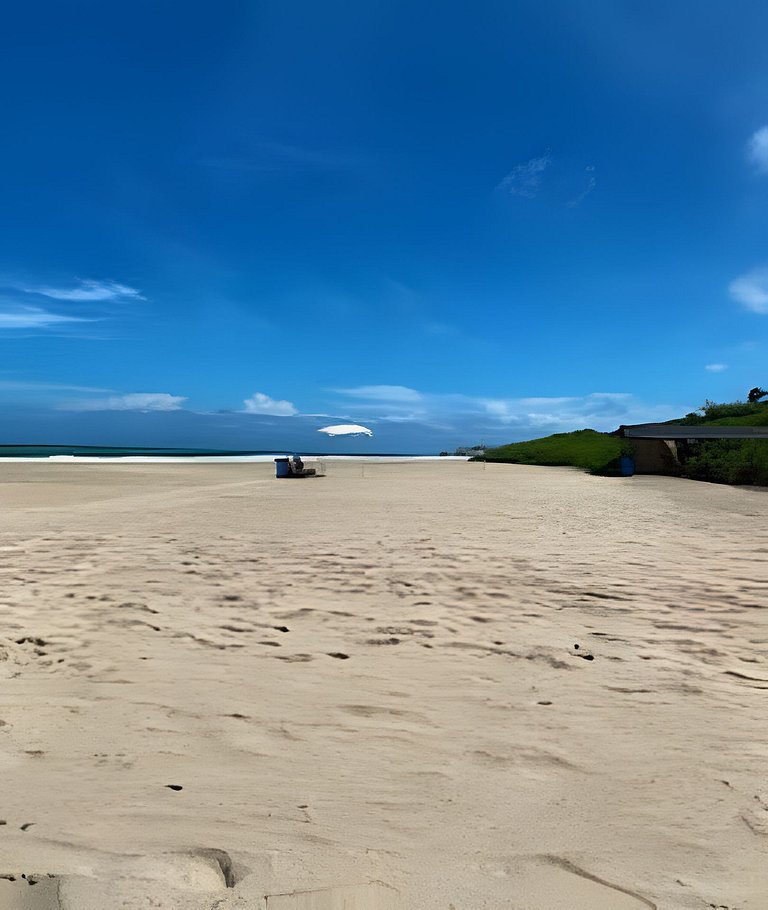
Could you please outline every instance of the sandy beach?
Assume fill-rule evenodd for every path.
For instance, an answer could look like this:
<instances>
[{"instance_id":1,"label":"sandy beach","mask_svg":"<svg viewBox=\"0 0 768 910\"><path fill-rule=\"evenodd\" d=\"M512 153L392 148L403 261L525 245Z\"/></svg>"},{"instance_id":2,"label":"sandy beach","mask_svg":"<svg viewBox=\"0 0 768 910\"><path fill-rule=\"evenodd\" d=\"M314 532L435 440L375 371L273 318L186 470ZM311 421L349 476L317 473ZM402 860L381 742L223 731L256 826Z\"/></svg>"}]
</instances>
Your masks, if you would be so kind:
<instances>
[{"instance_id":1,"label":"sandy beach","mask_svg":"<svg viewBox=\"0 0 768 910\"><path fill-rule=\"evenodd\" d=\"M445 462L401 464L337 462L322 479L275 481L272 465L0 464L0 908L104 910L115 907L199 910L278 907L265 896L379 881L398 890L404 910L708 910L760 910L768 905L768 747L765 733L768 674L768 499L758 492L660 477L594 478L573 470Z\"/></svg>"}]
</instances>

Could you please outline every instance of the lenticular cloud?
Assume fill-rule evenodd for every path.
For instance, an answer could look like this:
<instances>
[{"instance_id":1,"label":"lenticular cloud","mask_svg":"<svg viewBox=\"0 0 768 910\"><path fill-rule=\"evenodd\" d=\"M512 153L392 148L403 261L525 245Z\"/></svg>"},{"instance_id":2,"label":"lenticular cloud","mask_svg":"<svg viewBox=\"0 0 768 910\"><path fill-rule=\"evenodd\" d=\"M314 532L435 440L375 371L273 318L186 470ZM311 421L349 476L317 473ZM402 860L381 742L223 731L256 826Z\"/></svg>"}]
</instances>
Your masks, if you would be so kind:
<instances>
[{"instance_id":1,"label":"lenticular cloud","mask_svg":"<svg viewBox=\"0 0 768 910\"><path fill-rule=\"evenodd\" d=\"M336 436L364 436L373 437L373 432L369 429L359 425L346 424L342 425L334 425L318 429L318 431L326 434L331 437Z\"/></svg>"}]
</instances>

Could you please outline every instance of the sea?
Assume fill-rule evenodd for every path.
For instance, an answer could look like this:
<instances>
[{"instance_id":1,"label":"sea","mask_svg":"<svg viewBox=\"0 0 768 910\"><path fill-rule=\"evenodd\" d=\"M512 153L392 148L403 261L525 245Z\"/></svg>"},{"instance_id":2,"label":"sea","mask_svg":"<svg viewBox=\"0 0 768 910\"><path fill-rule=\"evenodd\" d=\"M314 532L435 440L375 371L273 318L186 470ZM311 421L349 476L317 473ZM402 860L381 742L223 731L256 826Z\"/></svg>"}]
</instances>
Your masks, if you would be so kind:
<instances>
[{"instance_id":1,"label":"sea","mask_svg":"<svg viewBox=\"0 0 768 910\"><path fill-rule=\"evenodd\" d=\"M293 452L285 451L193 449L185 448L116 447L49 445L0 445L0 461L21 461L38 460L58 462L87 462L166 463L268 462L277 457L290 456ZM339 452L313 452L301 451L302 458L342 459L373 461L428 460L468 460L464 457L428 455L409 453L374 453L358 454Z\"/></svg>"}]
</instances>

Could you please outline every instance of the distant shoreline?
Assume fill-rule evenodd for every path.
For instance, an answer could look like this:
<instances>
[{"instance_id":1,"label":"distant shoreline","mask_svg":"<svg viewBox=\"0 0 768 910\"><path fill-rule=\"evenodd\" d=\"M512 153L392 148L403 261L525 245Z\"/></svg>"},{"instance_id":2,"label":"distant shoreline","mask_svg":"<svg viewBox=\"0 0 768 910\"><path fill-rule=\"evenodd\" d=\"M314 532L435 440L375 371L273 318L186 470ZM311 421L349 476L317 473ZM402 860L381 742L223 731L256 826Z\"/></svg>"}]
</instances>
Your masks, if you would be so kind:
<instances>
[{"instance_id":1,"label":"distant shoreline","mask_svg":"<svg viewBox=\"0 0 768 910\"><path fill-rule=\"evenodd\" d=\"M0 448L0 464L23 463L60 465L65 464L203 464L268 463L277 458L289 456L289 451L261 453L237 453L161 454L157 452L142 454L137 452L127 453L71 454L67 452L24 454L5 454ZM466 462L470 459L464 456L415 455L409 454L341 454L309 453L302 451L301 456L307 460L340 461L353 461L377 463L396 463L413 461Z\"/></svg>"},{"instance_id":2,"label":"distant shoreline","mask_svg":"<svg viewBox=\"0 0 768 910\"><path fill-rule=\"evenodd\" d=\"M440 456L436 453L382 453L320 452L301 449L269 449L265 450L243 449L230 450L183 448L51 445L36 445L19 444L15 445L0 445L0 461L58 460L63 461L75 460L102 461L137 459L144 461L148 459L160 462L172 460L195 461L200 459L255 461L265 461L299 452L303 457L316 458L396 458L443 458L456 456Z\"/></svg>"}]
</instances>

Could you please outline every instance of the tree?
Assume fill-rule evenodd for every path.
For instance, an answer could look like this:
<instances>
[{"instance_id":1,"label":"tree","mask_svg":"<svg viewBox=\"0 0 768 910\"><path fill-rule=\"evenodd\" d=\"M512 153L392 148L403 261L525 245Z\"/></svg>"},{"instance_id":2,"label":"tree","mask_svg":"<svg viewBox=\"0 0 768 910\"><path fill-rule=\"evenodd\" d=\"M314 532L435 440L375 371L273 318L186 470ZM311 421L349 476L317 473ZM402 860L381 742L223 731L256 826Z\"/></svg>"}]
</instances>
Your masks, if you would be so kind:
<instances>
[{"instance_id":1,"label":"tree","mask_svg":"<svg viewBox=\"0 0 768 910\"><path fill-rule=\"evenodd\" d=\"M748 394L748 401L752 403L756 403L762 398L768 396L768 391L764 390L759 387L754 387Z\"/></svg>"}]
</instances>

